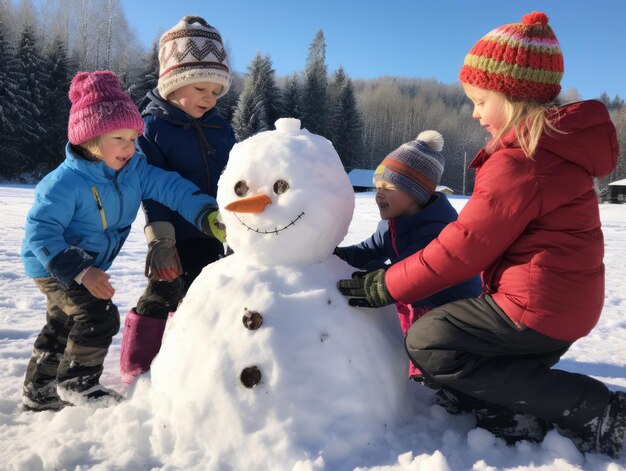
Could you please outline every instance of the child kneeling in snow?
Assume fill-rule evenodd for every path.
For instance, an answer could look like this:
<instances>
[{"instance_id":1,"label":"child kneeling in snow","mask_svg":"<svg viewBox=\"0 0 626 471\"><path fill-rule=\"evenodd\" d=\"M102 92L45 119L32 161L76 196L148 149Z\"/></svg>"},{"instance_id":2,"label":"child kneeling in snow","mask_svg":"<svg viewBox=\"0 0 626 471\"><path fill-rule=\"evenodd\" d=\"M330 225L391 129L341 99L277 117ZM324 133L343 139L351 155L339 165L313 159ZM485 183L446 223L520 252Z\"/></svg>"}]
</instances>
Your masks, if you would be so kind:
<instances>
[{"instance_id":1,"label":"child kneeling in snow","mask_svg":"<svg viewBox=\"0 0 626 471\"><path fill-rule=\"evenodd\" d=\"M79 404L98 400L102 405L120 401L121 395L99 384L105 357L113 337L119 331L120 321L118 310L111 299L115 292L106 273L127 238L143 198L151 198L173 208L207 234L220 235L219 228L210 226L209 215L218 210L214 198L200 192L196 186L176 174L148 165L144 156L135 150L136 139L143 131L143 121L134 103L121 89L118 78L111 71L79 72L72 81L69 92L71 103L68 130L69 141L64 162L37 184L35 202L26 219L22 256L26 274L31 277L47 299L47 322L35 342L32 356L28 365L23 390L23 405L30 410L59 409L68 403Z\"/></svg>"},{"instance_id":2,"label":"child kneeling in snow","mask_svg":"<svg viewBox=\"0 0 626 471\"><path fill-rule=\"evenodd\" d=\"M419 251L435 239L444 227L457 219L457 213L444 194L435 191L444 169L444 156L440 153L443 148L443 137L437 131L424 131L413 141L404 144L389 154L376 169L373 179L377 191L376 200L382 218L375 233L368 239L356 245L336 248L335 254L354 267L368 271L384 266L388 261L393 264ZM482 289L480 277L474 276L462 282L433 294L414 303L396 303L403 333L420 317L434 308L453 301L478 296ZM409 365L409 377L421 381L421 372L414 364Z\"/></svg>"},{"instance_id":3,"label":"child kneeling in snow","mask_svg":"<svg viewBox=\"0 0 626 471\"><path fill-rule=\"evenodd\" d=\"M447 304L422 317L408 330L405 345L412 362L422 369L427 384L443 393L454 410L476 410L477 425L512 443L521 440L541 441L553 423L583 452L599 452L615 458L621 455L626 428L626 392L614 391L590 376L552 368L576 340L588 335L600 317L604 298L604 243L593 177L607 175L614 169L619 151L616 130L603 103L592 100L557 107L554 102L560 91L564 57L545 13L531 12L519 22L498 27L479 40L469 52L458 75L474 107L473 116L493 137L470 164L477 171L474 192L454 223L447 226L436 240L419 252L384 271L378 270L358 280L339 280L340 291L377 307L398 301L413 302L482 271L485 293L477 298Z\"/></svg>"}]
</instances>

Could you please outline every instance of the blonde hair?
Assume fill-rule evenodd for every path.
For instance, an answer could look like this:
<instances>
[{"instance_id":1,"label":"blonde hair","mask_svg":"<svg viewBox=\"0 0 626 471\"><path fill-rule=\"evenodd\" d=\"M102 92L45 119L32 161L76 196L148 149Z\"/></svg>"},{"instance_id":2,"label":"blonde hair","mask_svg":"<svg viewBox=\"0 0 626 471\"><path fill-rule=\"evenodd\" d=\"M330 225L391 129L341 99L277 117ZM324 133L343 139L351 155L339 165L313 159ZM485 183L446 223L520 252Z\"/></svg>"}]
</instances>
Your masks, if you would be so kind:
<instances>
[{"instance_id":1,"label":"blonde hair","mask_svg":"<svg viewBox=\"0 0 626 471\"><path fill-rule=\"evenodd\" d=\"M563 133L554 126L557 106L553 103L542 103L534 101L519 99L514 99L496 91L487 90L500 96L504 109L505 123L486 145L486 150L491 153L499 148L503 137L513 130L517 141L527 158L532 159L537 148L541 136L545 133ZM466 83L462 83L466 93L477 87Z\"/></svg>"},{"instance_id":2,"label":"blonde hair","mask_svg":"<svg viewBox=\"0 0 626 471\"><path fill-rule=\"evenodd\" d=\"M78 145L85 151L85 156L91 160L97 161L98 160L102 160L102 153L100 145L100 135Z\"/></svg>"}]
</instances>

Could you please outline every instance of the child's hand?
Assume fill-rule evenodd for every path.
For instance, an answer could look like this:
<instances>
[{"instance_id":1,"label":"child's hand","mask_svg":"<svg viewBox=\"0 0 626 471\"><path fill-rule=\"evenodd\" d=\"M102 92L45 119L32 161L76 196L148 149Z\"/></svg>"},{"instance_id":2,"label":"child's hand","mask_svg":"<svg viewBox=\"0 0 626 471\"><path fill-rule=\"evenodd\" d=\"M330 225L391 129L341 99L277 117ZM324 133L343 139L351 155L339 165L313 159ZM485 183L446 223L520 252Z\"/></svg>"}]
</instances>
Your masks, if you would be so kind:
<instances>
[{"instance_id":1,"label":"child's hand","mask_svg":"<svg viewBox=\"0 0 626 471\"><path fill-rule=\"evenodd\" d=\"M203 216L201 223L203 232L208 235L218 240L219 242L224 243L226 240L226 228L222 220L218 210L214 210Z\"/></svg>"},{"instance_id":2,"label":"child's hand","mask_svg":"<svg viewBox=\"0 0 626 471\"><path fill-rule=\"evenodd\" d=\"M352 279L346 280L339 280L337 286L342 295L349 297L348 302L350 306L376 308L395 303L395 301L389 292L385 283L386 269L379 269L371 272L356 272L352 274Z\"/></svg>"},{"instance_id":3,"label":"child's hand","mask_svg":"<svg viewBox=\"0 0 626 471\"><path fill-rule=\"evenodd\" d=\"M150 242L146 259L145 270L145 275L159 281L172 281L179 277L182 272L182 267L176 247L176 242L172 239L165 238L161 239L156 239Z\"/></svg>"},{"instance_id":4,"label":"child's hand","mask_svg":"<svg viewBox=\"0 0 626 471\"><path fill-rule=\"evenodd\" d=\"M102 299L111 299L116 291L109 282L110 275L99 269L92 266L83 276L82 283L95 298Z\"/></svg>"}]
</instances>

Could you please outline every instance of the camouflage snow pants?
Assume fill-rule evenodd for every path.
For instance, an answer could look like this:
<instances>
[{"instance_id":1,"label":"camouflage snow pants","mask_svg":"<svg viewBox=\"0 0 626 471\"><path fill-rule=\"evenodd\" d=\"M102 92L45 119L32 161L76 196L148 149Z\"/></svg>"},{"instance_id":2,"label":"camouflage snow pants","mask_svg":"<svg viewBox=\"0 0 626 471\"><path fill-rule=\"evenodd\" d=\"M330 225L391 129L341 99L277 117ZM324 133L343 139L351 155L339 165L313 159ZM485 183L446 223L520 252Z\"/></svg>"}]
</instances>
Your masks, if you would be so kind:
<instances>
[{"instance_id":1,"label":"camouflage snow pants","mask_svg":"<svg viewBox=\"0 0 626 471\"><path fill-rule=\"evenodd\" d=\"M65 289L57 280L51 277L33 279L37 286L47 298L47 307L46 324L34 343L33 354L27 367L24 385L24 392L36 396L37 391L43 391L63 382L72 385L71 389L78 390L88 389L98 383L103 370L103 364L113 337L120 329L120 319L118 310L111 300L103 300L93 297L84 286L73 283L69 289Z\"/></svg>"}]
</instances>

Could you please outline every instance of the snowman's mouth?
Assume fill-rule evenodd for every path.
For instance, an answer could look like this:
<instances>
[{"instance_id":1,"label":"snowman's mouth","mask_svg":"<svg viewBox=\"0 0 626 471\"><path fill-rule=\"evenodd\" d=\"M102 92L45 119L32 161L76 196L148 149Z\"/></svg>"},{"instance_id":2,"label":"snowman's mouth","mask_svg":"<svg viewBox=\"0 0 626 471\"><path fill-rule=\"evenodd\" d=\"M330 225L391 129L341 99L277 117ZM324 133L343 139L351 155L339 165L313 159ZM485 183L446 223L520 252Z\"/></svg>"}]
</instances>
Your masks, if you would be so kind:
<instances>
[{"instance_id":1,"label":"snowman's mouth","mask_svg":"<svg viewBox=\"0 0 626 471\"><path fill-rule=\"evenodd\" d=\"M286 225L280 228L276 228L269 230L258 228L254 228L247 224L235 213L235 216L241 224L249 230L261 234L274 234L278 235L279 232L283 231L292 226L305 215L305 212L301 212L299 215Z\"/></svg>"}]
</instances>

